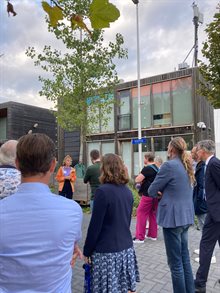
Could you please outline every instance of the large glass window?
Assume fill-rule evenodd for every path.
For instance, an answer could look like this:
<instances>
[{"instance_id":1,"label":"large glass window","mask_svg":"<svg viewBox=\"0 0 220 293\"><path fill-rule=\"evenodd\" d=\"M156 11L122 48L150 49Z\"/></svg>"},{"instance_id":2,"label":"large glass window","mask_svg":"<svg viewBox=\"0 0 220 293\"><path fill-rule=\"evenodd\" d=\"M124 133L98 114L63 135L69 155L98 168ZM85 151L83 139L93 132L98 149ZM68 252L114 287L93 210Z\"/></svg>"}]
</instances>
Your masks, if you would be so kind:
<instances>
[{"instance_id":1,"label":"large glass window","mask_svg":"<svg viewBox=\"0 0 220 293\"><path fill-rule=\"evenodd\" d=\"M99 102L98 100L100 99L99 96L94 96L87 98L87 111L89 124L89 128L88 130L89 134L96 133L100 133L100 123L99 108L98 106Z\"/></svg>"},{"instance_id":2,"label":"large glass window","mask_svg":"<svg viewBox=\"0 0 220 293\"><path fill-rule=\"evenodd\" d=\"M99 110L98 108L90 110L92 109L88 107L87 111L88 115L88 120L90 121L90 125L88 130L89 134L100 133L100 127L99 114Z\"/></svg>"},{"instance_id":3,"label":"large glass window","mask_svg":"<svg viewBox=\"0 0 220 293\"><path fill-rule=\"evenodd\" d=\"M108 153L115 153L115 146L114 142L102 142L102 155L104 155Z\"/></svg>"},{"instance_id":4,"label":"large glass window","mask_svg":"<svg viewBox=\"0 0 220 293\"><path fill-rule=\"evenodd\" d=\"M130 91L128 90L124 91L122 91L118 93L119 101L120 104L119 109L118 124L119 122L119 130L127 130L131 129L131 121L130 104Z\"/></svg>"},{"instance_id":5,"label":"large glass window","mask_svg":"<svg viewBox=\"0 0 220 293\"><path fill-rule=\"evenodd\" d=\"M170 125L171 123L171 119L170 98L170 81L166 81L168 82L163 82L154 84L152 85L153 103L153 110L154 108L153 115L153 120L154 126L159 126Z\"/></svg>"},{"instance_id":6,"label":"large glass window","mask_svg":"<svg viewBox=\"0 0 220 293\"><path fill-rule=\"evenodd\" d=\"M139 174L141 170L139 170L139 159L138 148L138 144L134 144L133 147L134 169L134 174L135 176ZM146 152L152 151L151 146L151 139L149 138L147 138L147 142L144 144L142 144L142 166L144 161L144 156Z\"/></svg>"},{"instance_id":7,"label":"large glass window","mask_svg":"<svg viewBox=\"0 0 220 293\"><path fill-rule=\"evenodd\" d=\"M90 157L90 152L95 149L99 150L100 152L100 142L88 142L87 145L87 163L88 167L89 165L93 165L92 164Z\"/></svg>"},{"instance_id":8,"label":"large glass window","mask_svg":"<svg viewBox=\"0 0 220 293\"><path fill-rule=\"evenodd\" d=\"M121 144L122 154L122 158L126 167L127 167L129 176L131 177L131 168L132 164L131 157L131 145L130 141L128 142L122 142Z\"/></svg>"},{"instance_id":9,"label":"large glass window","mask_svg":"<svg viewBox=\"0 0 220 293\"><path fill-rule=\"evenodd\" d=\"M101 132L107 132L114 131L114 100L114 96L113 94L109 94L105 96L107 97L106 98L109 102L108 106L107 104L106 106L106 110L104 116L105 117L101 119ZM102 110L103 109L100 109L100 113Z\"/></svg>"},{"instance_id":10,"label":"large glass window","mask_svg":"<svg viewBox=\"0 0 220 293\"><path fill-rule=\"evenodd\" d=\"M191 76L186 78L182 78L177 80L172 80L172 85L173 105L173 124L175 125L179 125L190 124L193 122L192 107L192 80Z\"/></svg>"},{"instance_id":11,"label":"large glass window","mask_svg":"<svg viewBox=\"0 0 220 293\"><path fill-rule=\"evenodd\" d=\"M151 114L150 95L150 86L145 86L141 87L141 128L146 128L151 126ZM135 88L131 90L132 101L133 105L132 109L133 127L134 128L138 128L138 90L139 89Z\"/></svg>"},{"instance_id":12,"label":"large glass window","mask_svg":"<svg viewBox=\"0 0 220 293\"><path fill-rule=\"evenodd\" d=\"M187 150L190 151L192 150L190 149L192 149L194 144L193 139L193 135L191 134L187 134L189 135L181 135L182 137L185 141L187 145ZM177 136L179 136L178 134Z\"/></svg>"},{"instance_id":13,"label":"large glass window","mask_svg":"<svg viewBox=\"0 0 220 293\"><path fill-rule=\"evenodd\" d=\"M112 94L106 94L105 97L101 98L98 96L89 97L87 100L88 108L88 121L90 122L89 133L93 134L96 133L109 132L113 132L114 130L114 95ZM100 101L102 101L103 99L103 106Z\"/></svg>"},{"instance_id":14,"label":"large glass window","mask_svg":"<svg viewBox=\"0 0 220 293\"><path fill-rule=\"evenodd\" d=\"M164 136L162 137L153 137L152 140L153 140L155 156L159 156L160 157L165 161L167 160L167 151L168 145L171 139L171 136Z\"/></svg>"}]
</instances>

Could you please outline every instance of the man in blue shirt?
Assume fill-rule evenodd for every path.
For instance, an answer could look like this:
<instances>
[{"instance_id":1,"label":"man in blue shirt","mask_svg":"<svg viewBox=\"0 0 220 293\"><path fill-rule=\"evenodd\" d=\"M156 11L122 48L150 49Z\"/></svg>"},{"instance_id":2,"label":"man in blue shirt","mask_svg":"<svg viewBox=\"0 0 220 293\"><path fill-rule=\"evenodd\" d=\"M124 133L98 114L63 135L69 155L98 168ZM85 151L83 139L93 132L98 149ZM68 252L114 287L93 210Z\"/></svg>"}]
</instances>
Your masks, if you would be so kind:
<instances>
[{"instance_id":1,"label":"man in blue shirt","mask_svg":"<svg viewBox=\"0 0 220 293\"><path fill-rule=\"evenodd\" d=\"M77 243L81 236L82 211L79 205L73 201L56 195L51 192L48 186L51 174L53 173L56 165L55 152L55 146L51 139L43 134L29 134L20 138L17 147L16 167L21 171L21 184L16 193L0 201L0 293L10 293L14 292L19 293L41 293L71 293L71 285L72 271L71 264L80 253Z\"/></svg>"}]
</instances>

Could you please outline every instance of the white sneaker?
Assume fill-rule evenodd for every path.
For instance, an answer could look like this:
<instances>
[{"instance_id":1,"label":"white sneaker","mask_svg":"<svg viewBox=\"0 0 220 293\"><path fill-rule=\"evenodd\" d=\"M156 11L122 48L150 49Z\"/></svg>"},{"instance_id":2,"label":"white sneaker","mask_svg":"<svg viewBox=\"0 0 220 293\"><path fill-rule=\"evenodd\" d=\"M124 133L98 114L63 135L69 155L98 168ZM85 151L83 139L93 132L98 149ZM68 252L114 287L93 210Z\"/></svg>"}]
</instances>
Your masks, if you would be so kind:
<instances>
[{"instance_id":1,"label":"white sneaker","mask_svg":"<svg viewBox=\"0 0 220 293\"><path fill-rule=\"evenodd\" d=\"M211 263L211 264L215 264L217 262L216 257L217 256L212 256Z\"/></svg>"},{"instance_id":2,"label":"white sneaker","mask_svg":"<svg viewBox=\"0 0 220 293\"><path fill-rule=\"evenodd\" d=\"M194 253L198 255L199 255L200 250L199 249L195 249L197 250L194 250Z\"/></svg>"},{"instance_id":3,"label":"white sneaker","mask_svg":"<svg viewBox=\"0 0 220 293\"><path fill-rule=\"evenodd\" d=\"M148 237L146 234L145 237L147 239L153 240L151 241L156 241L157 239L158 238Z\"/></svg>"},{"instance_id":4,"label":"white sneaker","mask_svg":"<svg viewBox=\"0 0 220 293\"><path fill-rule=\"evenodd\" d=\"M133 243L144 243L144 240L136 239L138 238L133 238Z\"/></svg>"},{"instance_id":5,"label":"white sneaker","mask_svg":"<svg viewBox=\"0 0 220 293\"><path fill-rule=\"evenodd\" d=\"M216 260L216 256L213 256L211 260L211 264L215 264L217 261ZM196 260L195 261L198 263L199 263L199 257L194 259Z\"/></svg>"}]
</instances>

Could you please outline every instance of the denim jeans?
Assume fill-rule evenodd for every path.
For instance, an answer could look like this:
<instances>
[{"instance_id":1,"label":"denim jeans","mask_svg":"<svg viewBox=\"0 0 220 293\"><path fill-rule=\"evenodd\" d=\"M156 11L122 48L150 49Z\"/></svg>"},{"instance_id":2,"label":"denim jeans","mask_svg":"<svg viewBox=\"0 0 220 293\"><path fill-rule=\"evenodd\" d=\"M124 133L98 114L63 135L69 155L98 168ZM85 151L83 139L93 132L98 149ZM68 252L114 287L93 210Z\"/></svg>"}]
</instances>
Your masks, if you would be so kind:
<instances>
[{"instance_id":1,"label":"denim jeans","mask_svg":"<svg viewBox=\"0 0 220 293\"><path fill-rule=\"evenodd\" d=\"M190 260L188 248L188 231L189 225L184 225L186 226L182 226L174 228L163 228L164 240L165 244L168 263L171 273L173 288L173 293L194 293L194 282L192 270Z\"/></svg>"}]
</instances>

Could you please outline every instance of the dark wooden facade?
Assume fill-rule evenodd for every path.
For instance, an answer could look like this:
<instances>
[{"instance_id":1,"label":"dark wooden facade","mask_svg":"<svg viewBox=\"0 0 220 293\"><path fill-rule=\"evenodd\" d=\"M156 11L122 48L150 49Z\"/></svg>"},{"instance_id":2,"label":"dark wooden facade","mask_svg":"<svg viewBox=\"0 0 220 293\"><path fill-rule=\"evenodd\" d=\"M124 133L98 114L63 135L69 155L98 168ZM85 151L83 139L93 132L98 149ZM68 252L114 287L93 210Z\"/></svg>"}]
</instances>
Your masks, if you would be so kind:
<instances>
[{"instance_id":1,"label":"dark wooden facade","mask_svg":"<svg viewBox=\"0 0 220 293\"><path fill-rule=\"evenodd\" d=\"M80 132L78 131L66 131L59 127L58 128L58 139L59 143L58 148L58 158L59 164L61 164L63 160L63 159L66 155L70 155L72 157L73 161L73 165L75 165L79 162L80 144Z\"/></svg>"},{"instance_id":2,"label":"dark wooden facade","mask_svg":"<svg viewBox=\"0 0 220 293\"><path fill-rule=\"evenodd\" d=\"M33 132L44 133L50 137L55 143L57 146L57 127L56 120L54 114L50 110L43 108L28 105L15 102L8 102L0 104L0 119L5 119L6 121L5 125L6 129L5 131L6 135L5 139L17 139L23 135L27 134L30 130Z\"/></svg>"}]
</instances>

